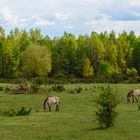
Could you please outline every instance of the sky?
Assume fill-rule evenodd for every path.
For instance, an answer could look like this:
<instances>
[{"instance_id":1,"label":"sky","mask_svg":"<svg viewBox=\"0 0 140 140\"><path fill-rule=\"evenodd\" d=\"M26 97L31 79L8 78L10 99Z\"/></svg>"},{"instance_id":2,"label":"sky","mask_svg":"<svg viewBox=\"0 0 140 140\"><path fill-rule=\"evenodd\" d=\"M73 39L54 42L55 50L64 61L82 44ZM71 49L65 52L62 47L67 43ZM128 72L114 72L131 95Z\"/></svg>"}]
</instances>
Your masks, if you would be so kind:
<instances>
[{"instance_id":1,"label":"sky","mask_svg":"<svg viewBox=\"0 0 140 140\"><path fill-rule=\"evenodd\" d=\"M0 0L0 25L4 28L6 33L8 34L10 30L14 29L16 26L20 29L26 29L28 32L32 28L40 28L43 35L47 35L51 37L60 36L65 32L71 33L77 36L80 34L84 35L86 34L90 35L93 30L99 33L106 31L111 32L113 29L116 33L120 33L124 31L128 32L132 30L138 35L140 35L140 0Z\"/></svg>"}]
</instances>

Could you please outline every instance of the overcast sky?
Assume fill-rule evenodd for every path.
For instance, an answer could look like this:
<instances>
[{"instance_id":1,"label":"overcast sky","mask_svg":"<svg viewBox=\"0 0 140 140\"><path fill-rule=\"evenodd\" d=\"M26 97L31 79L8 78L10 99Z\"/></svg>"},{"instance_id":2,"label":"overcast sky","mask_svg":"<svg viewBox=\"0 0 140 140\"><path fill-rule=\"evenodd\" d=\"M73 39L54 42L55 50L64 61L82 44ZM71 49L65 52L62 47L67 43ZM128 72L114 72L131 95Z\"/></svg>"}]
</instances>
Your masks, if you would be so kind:
<instances>
[{"instance_id":1,"label":"overcast sky","mask_svg":"<svg viewBox=\"0 0 140 140\"><path fill-rule=\"evenodd\" d=\"M109 33L112 29L113 30L118 33L124 31L124 30L128 32L132 30L138 35L140 35L140 0L0 0L0 25L4 28L7 33L15 27L22 29L26 29L27 31L31 28L39 27L44 35L48 35L51 37L58 36L62 35L64 31L70 32L76 35L83 34L89 34L93 31L100 32L104 32L106 29Z\"/></svg>"}]
</instances>

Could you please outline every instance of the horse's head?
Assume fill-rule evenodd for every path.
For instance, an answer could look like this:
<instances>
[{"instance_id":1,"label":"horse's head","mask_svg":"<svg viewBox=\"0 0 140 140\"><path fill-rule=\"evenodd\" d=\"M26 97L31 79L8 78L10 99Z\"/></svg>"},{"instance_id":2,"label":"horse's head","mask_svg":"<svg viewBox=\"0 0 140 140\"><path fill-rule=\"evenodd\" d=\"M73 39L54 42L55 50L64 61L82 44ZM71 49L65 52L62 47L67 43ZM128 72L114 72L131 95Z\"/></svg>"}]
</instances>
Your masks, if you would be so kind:
<instances>
[{"instance_id":1,"label":"horse's head","mask_svg":"<svg viewBox=\"0 0 140 140\"><path fill-rule=\"evenodd\" d=\"M46 98L43 104L44 110L47 110L47 106L46 101L47 103L48 98Z\"/></svg>"},{"instance_id":2,"label":"horse's head","mask_svg":"<svg viewBox=\"0 0 140 140\"><path fill-rule=\"evenodd\" d=\"M127 101L130 102L130 97L133 96L133 90L129 92L128 91L127 97Z\"/></svg>"}]
</instances>

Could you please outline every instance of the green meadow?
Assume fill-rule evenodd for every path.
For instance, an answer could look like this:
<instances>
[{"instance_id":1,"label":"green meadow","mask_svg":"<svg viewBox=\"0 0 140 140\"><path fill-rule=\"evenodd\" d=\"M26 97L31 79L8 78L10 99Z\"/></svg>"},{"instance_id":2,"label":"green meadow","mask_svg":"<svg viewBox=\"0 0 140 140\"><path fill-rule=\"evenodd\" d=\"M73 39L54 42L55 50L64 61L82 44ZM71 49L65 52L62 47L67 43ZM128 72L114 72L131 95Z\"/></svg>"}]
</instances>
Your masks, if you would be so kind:
<instances>
[{"instance_id":1,"label":"green meadow","mask_svg":"<svg viewBox=\"0 0 140 140\"><path fill-rule=\"evenodd\" d=\"M31 107L32 109L31 113L27 116L15 116L11 117L5 116L0 116L0 139L3 140L110 140L140 140L140 112L138 109L138 103L126 103L126 96L129 91L140 87L140 84L111 84L115 91L116 89L121 100L120 104L116 108L118 115L115 122L115 126L107 129L99 129L96 120L95 112L96 110L95 98L101 91L100 89L107 84L68 84L63 86L67 89L63 92L57 92L51 91L44 93L21 94L17 95L2 91L0 93L0 110L7 110L12 108L16 110L22 107L26 107L27 109ZM55 95L60 97L60 111L56 113L54 105L51 112L45 112L43 109L43 105L44 99L49 95ZM70 92L79 87L83 89L80 93ZM7 86L7 84L1 84L2 87Z\"/></svg>"}]
</instances>

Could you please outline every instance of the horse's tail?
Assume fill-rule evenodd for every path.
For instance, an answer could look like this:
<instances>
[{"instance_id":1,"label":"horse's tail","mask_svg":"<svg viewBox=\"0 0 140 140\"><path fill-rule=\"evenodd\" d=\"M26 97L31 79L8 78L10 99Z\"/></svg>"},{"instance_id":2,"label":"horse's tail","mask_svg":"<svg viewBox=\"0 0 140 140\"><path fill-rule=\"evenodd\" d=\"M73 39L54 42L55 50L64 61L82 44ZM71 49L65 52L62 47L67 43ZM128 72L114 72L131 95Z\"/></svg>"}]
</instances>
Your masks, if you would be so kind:
<instances>
[{"instance_id":1,"label":"horse's tail","mask_svg":"<svg viewBox=\"0 0 140 140\"><path fill-rule=\"evenodd\" d=\"M45 111L46 108L45 105L48 99L48 96L45 100L43 106Z\"/></svg>"},{"instance_id":2,"label":"horse's tail","mask_svg":"<svg viewBox=\"0 0 140 140\"><path fill-rule=\"evenodd\" d=\"M60 106L60 98L58 103L59 103Z\"/></svg>"},{"instance_id":3,"label":"horse's tail","mask_svg":"<svg viewBox=\"0 0 140 140\"><path fill-rule=\"evenodd\" d=\"M57 100L58 105L60 105L60 98L58 97L56 97L56 102Z\"/></svg>"}]
</instances>

